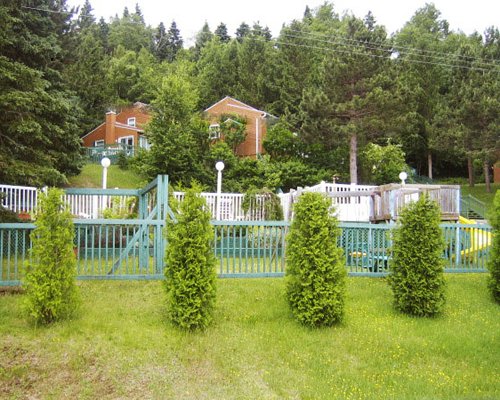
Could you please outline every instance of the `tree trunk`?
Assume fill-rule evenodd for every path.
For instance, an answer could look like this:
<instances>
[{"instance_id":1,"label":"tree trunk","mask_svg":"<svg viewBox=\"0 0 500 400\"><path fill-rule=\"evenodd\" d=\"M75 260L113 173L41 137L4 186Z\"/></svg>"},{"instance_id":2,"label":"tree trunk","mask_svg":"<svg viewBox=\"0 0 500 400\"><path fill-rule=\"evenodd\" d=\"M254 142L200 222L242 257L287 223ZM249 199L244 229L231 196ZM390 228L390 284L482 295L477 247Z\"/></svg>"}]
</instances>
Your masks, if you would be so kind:
<instances>
[{"instance_id":1,"label":"tree trunk","mask_svg":"<svg viewBox=\"0 0 500 400\"><path fill-rule=\"evenodd\" d=\"M486 191L489 193L491 193L491 186L489 170L489 162L486 160L483 165L484 165L484 169L485 181Z\"/></svg>"},{"instance_id":2,"label":"tree trunk","mask_svg":"<svg viewBox=\"0 0 500 400\"><path fill-rule=\"evenodd\" d=\"M472 156L468 154L467 159L468 177L469 186L472 187L474 187L475 182L474 181L474 170Z\"/></svg>"},{"instance_id":3,"label":"tree trunk","mask_svg":"<svg viewBox=\"0 0 500 400\"><path fill-rule=\"evenodd\" d=\"M430 151L428 153L428 158L427 156L428 162L428 175L429 179L433 180L432 165L432 155Z\"/></svg>"},{"instance_id":4,"label":"tree trunk","mask_svg":"<svg viewBox=\"0 0 500 400\"><path fill-rule=\"evenodd\" d=\"M350 180L351 184L356 184L358 183L357 176L357 135L358 134L354 133L351 135L350 142Z\"/></svg>"}]
</instances>

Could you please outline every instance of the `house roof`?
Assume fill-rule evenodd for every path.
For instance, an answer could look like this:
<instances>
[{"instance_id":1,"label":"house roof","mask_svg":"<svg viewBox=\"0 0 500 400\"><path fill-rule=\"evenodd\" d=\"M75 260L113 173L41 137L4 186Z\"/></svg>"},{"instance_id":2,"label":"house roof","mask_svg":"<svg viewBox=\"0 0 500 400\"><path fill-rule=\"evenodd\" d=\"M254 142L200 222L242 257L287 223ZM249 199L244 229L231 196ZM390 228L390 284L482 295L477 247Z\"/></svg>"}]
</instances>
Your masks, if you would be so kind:
<instances>
[{"instance_id":1,"label":"house roof","mask_svg":"<svg viewBox=\"0 0 500 400\"><path fill-rule=\"evenodd\" d=\"M92 130L86 134L80 137L82 138L82 139L91 134L98 129L105 125L105 122L102 123Z\"/></svg>"},{"instance_id":2,"label":"house roof","mask_svg":"<svg viewBox=\"0 0 500 400\"><path fill-rule=\"evenodd\" d=\"M229 96L227 96L215 103L203 111L207 112L214 107L225 101L230 100L233 104L229 103L228 106L241 109L252 111L260 114L264 117L270 116L271 117L278 118L274 116L273 115L261 110L257 109L242 102Z\"/></svg>"}]
</instances>

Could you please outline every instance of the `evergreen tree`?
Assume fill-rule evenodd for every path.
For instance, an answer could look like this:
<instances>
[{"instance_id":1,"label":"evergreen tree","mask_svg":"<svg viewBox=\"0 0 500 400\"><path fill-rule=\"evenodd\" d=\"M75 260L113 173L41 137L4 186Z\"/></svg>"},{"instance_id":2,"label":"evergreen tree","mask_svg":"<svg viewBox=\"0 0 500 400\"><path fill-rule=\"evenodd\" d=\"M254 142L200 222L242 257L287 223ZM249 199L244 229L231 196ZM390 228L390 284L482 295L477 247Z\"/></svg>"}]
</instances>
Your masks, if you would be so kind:
<instances>
[{"instance_id":1,"label":"evergreen tree","mask_svg":"<svg viewBox=\"0 0 500 400\"><path fill-rule=\"evenodd\" d=\"M104 49L106 54L109 54L110 50L109 43L109 26L105 21L103 17L101 17L98 24L99 28L99 37Z\"/></svg>"},{"instance_id":2,"label":"evergreen tree","mask_svg":"<svg viewBox=\"0 0 500 400\"><path fill-rule=\"evenodd\" d=\"M91 5L89 0L85 0L85 1L80 11L77 21L77 26L79 30L84 30L91 27L91 26L95 24L96 21L94 16L92 13L93 9Z\"/></svg>"},{"instance_id":3,"label":"evergreen tree","mask_svg":"<svg viewBox=\"0 0 500 400\"><path fill-rule=\"evenodd\" d=\"M230 35L229 37L227 26L223 23L221 22L216 29L214 33L215 35L219 37L220 42L225 43L229 42L230 40Z\"/></svg>"},{"instance_id":4,"label":"evergreen tree","mask_svg":"<svg viewBox=\"0 0 500 400\"><path fill-rule=\"evenodd\" d=\"M121 46L127 50L130 50L136 52L143 48L150 49L153 41L153 30L148 26L146 26L139 8L139 14L135 13L130 14L127 8L125 7L122 18L113 18L109 27L109 45L112 50L114 50Z\"/></svg>"},{"instance_id":5,"label":"evergreen tree","mask_svg":"<svg viewBox=\"0 0 500 400\"><path fill-rule=\"evenodd\" d=\"M358 183L358 147L369 140L375 140L384 135L390 127L392 110L396 104L393 93L394 87L390 65L389 53L383 49L371 44L383 42L387 37L383 26L370 31L360 19L346 15L341 21L332 20L338 28L337 35L341 33L343 40L352 41L354 50L346 50L342 40L338 41L338 52L326 54L314 79L315 84L304 90L298 116L301 138L311 151L310 158L319 160L330 154L341 146L349 145L349 174L351 183ZM322 166L329 167L328 163Z\"/></svg>"},{"instance_id":6,"label":"evergreen tree","mask_svg":"<svg viewBox=\"0 0 500 400\"><path fill-rule=\"evenodd\" d=\"M309 20L313 18L312 12L309 6L307 4L303 15L303 19L305 20Z\"/></svg>"},{"instance_id":7,"label":"evergreen tree","mask_svg":"<svg viewBox=\"0 0 500 400\"><path fill-rule=\"evenodd\" d=\"M55 5L48 0L40 2L39 7L54 11L55 13L23 8L15 1L4 1L0 7L0 181L4 183L33 185L60 184L65 182L65 174L76 174L82 163L77 121L81 112L72 94L68 92L61 78L61 69L65 61L62 49L63 36L68 32L71 15L63 1Z\"/></svg>"},{"instance_id":8,"label":"evergreen tree","mask_svg":"<svg viewBox=\"0 0 500 400\"><path fill-rule=\"evenodd\" d=\"M232 42L225 44L221 43L219 39L217 38L209 43L204 47L197 63L197 67L201 108L204 109L218 101L227 95L238 96L237 89L239 85L238 72L238 62L236 42Z\"/></svg>"},{"instance_id":9,"label":"evergreen tree","mask_svg":"<svg viewBox=\"0 0 500 400\"><path fill-rule=\"evenodd\" d=\"M153 52L158 60L162 61L166 59L168 54L167 49L168 38L164 24L161 21L158 26L154 35L153 42Z\"/></svg>"},{"instance_id":10,"label":"evergreen tree","mask_svg":"<svg viewBox=\"0 0 500 400\"><path fill-rule=\"evenodd\" d=\"M489 256L488 267L490 274L488 281L488 287L495 301L500 304L500 190L497 190L493 203L493 206L490 212L489 222L493 228L493 241Z\"/></svg>"},{"instance_id":11,"label":"evergreen tree","mask_svg":"<svg viewBox=\"0 0 500 400\"><path fill-rule=\"evenodd\" d=\"M135 10L134 14L133 14L135 18L133 18L143 24L145 24L145 21L141 10L137 2L135 5Z\"/></svg>"},{"instance_id":12,"label":"evergreen tree","mask_svg":"<svg viewBox=\"0 0 500 400\"><path fill-rule=\"evenodd\" d=\"M441 213L438 204L426 195L421 197L417 202L411 203L402 211L398 222L398 226L393 235L393 258L390 264L390 274L388 278L394 297L395 308L404 313L417 316L431 316L440 312L444 306L445 297L444 262L442 257L444 249L444 242L440 224Z\"/></svg>"},{"instance_id":13,"label":"evergreen tree","mask_svg":"<svg viewBox=\"0 0 500 400\"><path fill-rule=\"evenodd\" d=\"M105 53L105 47L101 40L99 26L93 25L84 29L79 33L77 42L73 52L74 61L66 67L63 76L69 87L72 90L78 95L79 102L86 115L79 120L80 132L88 132L100 123L107 107L111 103L108 83L103 78L106 74L107 64L109 60Z\"/></svg>"},{"instance_id":14,"label":"evergreen tree","mask_svg":"<svg viewBox=\"0 0 500 400\"><path fill-rule=\"evenodd\" d=\"M255 36L263 38L268 41L272 39L272 36L270 31L268 27L266 26L265 28L261 26L257 21L253 26L250 35Z\"/></svg>"},{"instance_id":15,"label":"evergreen tree","mask_svg":"<svg viewBox=\"0 0 500 400\"><path fill-rule=\"evenodd\" d=\"M186 77L172 75L164 77L152 104L153 112L152 118L146 129L146 134L151 145L151 150L144 154L143 173L149 177L154 177L159 174L168 174L172 182L188 184L193 180L204 182L206 178L203 162L208 152L208 124L197 117L194 112L198 101L198 94Z\"/></svg>"},{"instance_id":16,"label":"evergreen tree","mask_svg":"<svg viewBox=\"0 0 500 400\"><path fill-rule=\"evenodd\" d=\"M273 43L264 39L260 34L252 33L244 38L238 48L238 86L237 90L239 99L255 107L269 111L273 111L266 108L267 104L272 103L279 97L279 89L275 83L274 77L277 73L275 66L277 62L277 55L275 51Z\"/></svg>"},{"instance_id":17,"label":"evergreen tree","mask_svg":"<svg viewBox=\"0 0 500 400\"><path fill-rule=\"evenodd\" d=\"M196 36L195 41L195 46L194 50L196 59L199 59L200 56L203 48L212 40L213 36L213 35L207 22L205 22L202 28L198 33Z\"/></svg>"},{"instance_id":18,"label":"evergreen tree","mask_svg":"<svg viewBox=\"0 0 500 400\"><path fill-rule=\"evenodd\" d=\"M166 51L167 55L166 59L170 62L174 61L178 53L183 47L183 41L178 28L175 21L172 21L171 25L167 34L167 38Z\"/></svg>"},{"instance_id":19,"label":"evergreen tree","mask_svg":"<svg viewBox=\"0 0 500 400\"><path fill-rule=\"evenodd\" d=\"M47 195L39 195L36 226L31 236L32 244L30 251L30 263L25 277L26 301L26 309L30 318L36 323L47 324L69 317L74 313L77 305L77 295L75 282L76 276L76 259L73 248L74 229L71 214L62 201L63 192L58 189L50 189Z\"/></svg>"},{"instance_id":20,"label":"evergreen tree","mask_svg":"<svg viewBox=\"0 0 500 400\"><path fill-rule=\"evenodd\" d=\"M212 320L216 297L216 284L215 259L212 248L212 244L214 237L213 229L210 224L211 214L207 207L205 200L200 196L200 189L196 186L187 190L184 199L178 206L177 219L175 223L168 221L167 228L167 237L168 247L166 255L165 281L168 297L168 312L172 322L181 328L188 330L205 329Z\"/></svg>"},{"instance_id":21,"label":"evergreen tree","mask_svg":"<svg viewBox=\"0 0 500 400\"><path fill-rule=\"evenodd\" d=\"M433 177L433 156L440 146L441 141L438 134L442 131L439 127L439 117L444 99L443 95L449 90L449 80L450 69L445 65L449 62L445 58L436 58L436 54L444 53L446 41L450 33L447 21L440 18L440 13L433 4L427 4L416 12L412 18L394 38L394 49L399 53L396 62L400 69L398 75L399 96L403 99L401 104L407 106L401 111L400 124L400 133L404 151L418 171L423 170L425 165L429 178ZM411 48L416 50L407 50Z\"/></svg>"},{"instance_id":22,"label":"evergreen tree","mask_svg":"<svg viewBox=\"0 0 500 400\"><path fill-rule=\"evenodd\" d=\"M244 22L242 22L235 32L235 34L237 41L241 43L245 37L249 35L251 31L250 30L250 26Z\"/></svg>"},{"instance_id":23,"label":"evergreen tree","mask_svg":"<svg viewBox=\"0 0 500 400\"><path fill-rule=\"evenodd\" d=\"M311 327L330 326L342 320L344 313L346 274L343 261L342 250L336 245L339 234L336 219L330 215L331 202L319 193L308 192L301 195L294 208L295 214L288 237L286 281L286 295L294 316L303 324Z\"/></svg>"}]
</instances>

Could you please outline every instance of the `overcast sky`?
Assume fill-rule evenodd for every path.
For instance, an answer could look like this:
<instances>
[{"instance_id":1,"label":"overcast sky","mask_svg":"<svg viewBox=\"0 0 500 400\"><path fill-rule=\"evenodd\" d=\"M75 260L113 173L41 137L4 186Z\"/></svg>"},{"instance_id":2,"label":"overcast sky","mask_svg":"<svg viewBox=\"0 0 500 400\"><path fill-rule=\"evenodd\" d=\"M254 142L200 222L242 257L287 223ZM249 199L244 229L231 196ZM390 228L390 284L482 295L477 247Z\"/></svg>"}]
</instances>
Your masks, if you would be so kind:
<instances>
[{"instance_id":1,"label":"overcast sky","mask_svg":"<svg viewBox=\"0 0 500 400\"><path fill-rule=\"evenodd\" d=\"M234 0L201 0L197 1L187 0L166 1L156 0L90 0L97 18L104 17L106 21L117 14L121 16L125 5L132 11L136 8L134 4L138 3L144 15L146 23L155 27L162 21L168 27L174 19L188 45L207 20L212 32L221 21L226 24L232 37L240 23L244 21L251 25L258 20L262 26L267 26L271 29L273 36L277 36L283 24L302 17L305 7L315 8L324 2L324 0L283 0L279 1L265 0L240 1ZM486 27L493 25L499 26L500 18L500 0L435 0L434 4L442 12L442 17L448 21L452 30L460 30L469 34L476 30L483 34ZM385 25L389 33L399 30L411 17L417 9L425 5L425 0L337 0L333 2L336 12L341 13L348 11L359 17L365 16L371 10L379 24ZM83 0L68 0L68 4L77 6L83 4Z\"/></svg>"}]
</instances>

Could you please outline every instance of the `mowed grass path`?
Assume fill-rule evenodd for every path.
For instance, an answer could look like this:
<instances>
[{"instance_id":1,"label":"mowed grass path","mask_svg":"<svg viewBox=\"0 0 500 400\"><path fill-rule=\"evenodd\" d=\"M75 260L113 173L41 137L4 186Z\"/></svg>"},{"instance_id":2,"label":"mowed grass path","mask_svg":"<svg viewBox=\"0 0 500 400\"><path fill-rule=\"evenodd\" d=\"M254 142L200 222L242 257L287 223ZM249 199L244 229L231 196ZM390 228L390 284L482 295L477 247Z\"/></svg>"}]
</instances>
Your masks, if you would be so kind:
<instances>
[{"instance_id":1,"label":"mowed grass path","mask_svg":"<svg viewBox=\"0 0 500 400\"><path fill-rule=\"evenodd\" d=\"M291 316L284 298L284 280L280 278L258 279L227 279L218 281L218 303L215 323L204 333L184 333L171 326L165 316L164 295L161 282L79 282L82 304L79 317L47 328L33 328L20 316L21 294L0 295L0 398L48 398L113 399L117 398L200 399L500 399L500 308L489 299L486 287L486 274L468 275L448 275L448 301L444 314L436 318L420 319L404 316L393 311L390 291L384 278L349 278L345 323L333 328L311 330L297 324Z\"/></svg>"}]
</instances>

